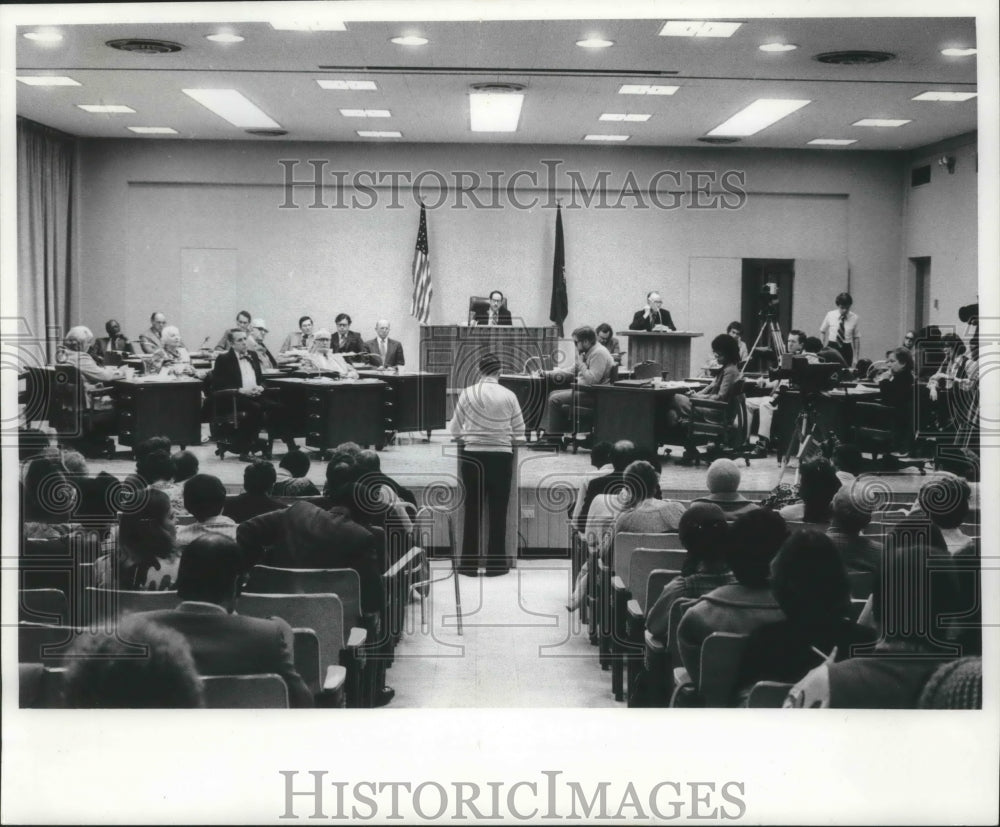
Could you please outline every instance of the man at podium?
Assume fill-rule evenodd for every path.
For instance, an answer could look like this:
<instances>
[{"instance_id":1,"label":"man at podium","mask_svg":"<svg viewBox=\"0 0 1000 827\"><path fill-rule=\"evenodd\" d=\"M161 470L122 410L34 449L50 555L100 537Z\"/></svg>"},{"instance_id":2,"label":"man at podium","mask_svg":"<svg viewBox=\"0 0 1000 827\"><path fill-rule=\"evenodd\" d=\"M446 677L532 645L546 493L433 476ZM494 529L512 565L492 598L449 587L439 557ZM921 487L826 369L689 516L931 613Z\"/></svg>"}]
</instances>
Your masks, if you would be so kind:
<instances>
[{"instance_id":1,"label":"man at podium","mask_svg":"<svg viewBox=\"0 0 1000 827\"><path fill-rule=\"evenodd\" d=\"M498 290L490 292L488 305L478 305L473 308L473 326L512 326L512 317L502 292Z\"/></svg>"},{"instance_id":2,"label":"man at podium","mask_svg":"<svg viewBox=\"0 0 1000 827\"><path fill-rule=\"evenodd\" d=\"M663 302L659 294L654 291L647 293L645 306L634 314L633 319L629 326L629 330L657 332L666 332L676 330L669 311L662 308Z\"/></svg>"}]
</instances>

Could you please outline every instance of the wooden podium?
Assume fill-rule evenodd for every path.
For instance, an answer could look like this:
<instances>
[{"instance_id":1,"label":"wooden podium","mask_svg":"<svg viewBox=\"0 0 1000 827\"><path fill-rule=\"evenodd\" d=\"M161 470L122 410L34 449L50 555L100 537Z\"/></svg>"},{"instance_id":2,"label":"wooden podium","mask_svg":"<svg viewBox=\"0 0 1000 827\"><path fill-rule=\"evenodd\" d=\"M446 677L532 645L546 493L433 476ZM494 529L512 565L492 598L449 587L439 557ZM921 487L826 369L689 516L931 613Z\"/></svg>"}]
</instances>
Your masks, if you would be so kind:
<instances>
[{"instance_id":1,"label":"wooden podium","mask_svg":"<svg viewBox=\"0 0 1000 827\"><path fill-rule=\"evenodd\" d=\"M551 356L558 347L556 329L552 326L480 326L470 327L454 325L426 325L420 327L420 369L427 372L448 374L448 390L460 390L478 381L478 363L481 356L493 352L501 359L503 373L521 373L528 358L532 357Z\"/></svg>"},{"instance_id":2,"label":"wooden podium","mask_svg":"<svg viewBox=\"0 0 1000 827\"><path fill-rule=\"evenodd\" d=\"M672 380L679 380L690 376L691 339L702 336L702 333L676 331L672 332L654 332L626 330L617 332L616 336L629 338L628 363L631 368L643 361L652 361L660 364L666 373L665 378Z\"/></svg>"}]
</instances>

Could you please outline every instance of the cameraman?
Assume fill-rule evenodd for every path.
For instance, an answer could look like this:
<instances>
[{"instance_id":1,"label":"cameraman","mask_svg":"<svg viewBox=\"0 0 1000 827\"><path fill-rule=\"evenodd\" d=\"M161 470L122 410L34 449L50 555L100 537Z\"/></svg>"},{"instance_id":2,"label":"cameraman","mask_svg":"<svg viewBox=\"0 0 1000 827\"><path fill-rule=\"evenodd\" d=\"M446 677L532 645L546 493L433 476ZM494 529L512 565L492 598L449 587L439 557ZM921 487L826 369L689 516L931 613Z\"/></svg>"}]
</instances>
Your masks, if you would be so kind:
<instances>
[{"instance_id":1,"label":"cameraman","mask_svg":"<svg viewBox=\"0 0 1000 827\"><path fill-rule=\"evenodd\" d=\"M772 393L768 396L752 397L745 399L749 417L755 409L759 412L759 418L758 439L754 455L756 458L766 457L769 451L772 422L778 403L782 389L788 386L790 380L768 380L762 376L757 381L758 387L769 389ZM787 352L794 356L802 355L806 336L804 332L798 329L794 329L789 332L787 340Z\"/></svg>"},{"instance_id":2,"label":"cameraman","mask_svg":"<svg viewBox=\"0 0 1000 827\"><path fill-rule=\"evenodd\" d=\"M848 368L849 365L841 351L836 350L831 345L824 346L818 337L807 337L804 342L803 346L804 352L815 356L817 362L833 363L837 364L844 368Z\"/></svg>"}]
</instances>

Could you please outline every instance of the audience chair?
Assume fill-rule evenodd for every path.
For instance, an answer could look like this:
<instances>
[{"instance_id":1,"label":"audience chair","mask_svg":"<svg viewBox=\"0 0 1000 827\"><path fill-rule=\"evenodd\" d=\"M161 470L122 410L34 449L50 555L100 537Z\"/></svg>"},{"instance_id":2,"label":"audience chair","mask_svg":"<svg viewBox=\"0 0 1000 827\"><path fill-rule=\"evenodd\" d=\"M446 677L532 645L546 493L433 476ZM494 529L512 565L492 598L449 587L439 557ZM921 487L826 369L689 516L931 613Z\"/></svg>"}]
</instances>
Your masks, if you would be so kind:
<instances>
[{"instance_id":1,"label":"audience chair","mask_svg":"<svg viewBox=\"0 0 1000 827\"><path fill-rule=\"evenodd\" d=\"M687 425L686 445L697 453L696 463L702 460L709 462L721 457L732 459L742 458L746 466L750 465L749 459L752 454L749 437L747 410L743 382L741 378L737 383L732 401L724 402L691 396L691 413ZM698 452L696 446L709 443L710 447L704 453Z\"/></svg>"},{"instance_id":2,"label":"audience chair","mask_svg":"<svg viewBox=\"0 0 1000 827\"><path fill-rule=\"evenodd\" d=\"M215 709L231 709L288 708L289 704L287 687L281 676L273 673L249 675L203 676L203 682L206 706Z\"/></svg>"},{"instance_id":3,"label":"audience chair","mask_svg":"<svg viewBox=\"0 0 1000 827\"><path fill-rule=\"evenodd\" d=\"M345 667L338 665L330 665L325 672L321 669L319 640L315 631L310 628L294 627L293 632L293 661L300 676L313 694L315 705L322 708L346 708L346 682L347 672Z\"/></svg>"},{"instance_id":4,"label":"audience chair","mask_svg":"<svg viewBox=\"0 0 1000 827\"><path fill-rule=\"evenodd\" d=\"M926 472L925 460L911 457L900 458L893 455L896 446L898 425L900 414L892 407L875 402L856 402L853 406L853 429L852 440L861 452L871 454L873 462L879 465L882 470L896 470L906 467L917 468L923 476ZM907 442L912 445L913 437L912 433L907 436Z\"/></svg>"},{"instance_id":5,"label":"audience chair","mask_svg":"<svg viewBox=\"0 0 1000 827\"><path fill-rule=\"evenodd\" d=\"M702 644L701 673L695 685L693 676L687 676L688 683L679 680L671 701L671 706L701 706L711 708L721 708L733 706L737 687L736 683L748 636L724 632L713 632Z\"/></svg>"},{"instance_id":6,"label":"audience chair","mask_svg":"<svg viewBox=\"0 0 1000 827\"><path fill-rule=\"evenodd\" d=\"M18 663L39 663L50 666L59 666L75 640L81 633L79 629L72 626L42 624L21 621L18 625Z\"/></svg>"},{"instance_id":7,"label":"audience chair","mask_svg":"<svg viewBox=\"0 0 1000 827\"><path fill-rule=\"evenodd\" d=\"M58 666L47 666L41 663L18 663L18 684L19 708L56 709L65 708L64 687L66 667Z\"/></svg>"},{"instance_id":8,"label":"audience chair","mask_svg":"<svg viewBox=\"0 0 1000 827\"><path fill-rule=\"evenodd\" d=\"M651 705L664 707L669 706L674 686L674 674L673 665L681 663L677 641L677 629L684 612L697 601L693 598L680 598L672 604L668 620L668 627L666 640L655 638L649 631L644 632L645 651L644 660L644 668L650 689ZM653 604L672 577L659 584L659 591L653 593L653 582L647 585L647 609ZM678 572L669 572L675 576Z\"/></svg>"},{"instance_id":9,"label":"audience chair","mask_svg":"<svg viewBox=\"0 0 1000 827\"><path fill-rule=\"evenodd\" d=\"M86 601L92 612L91 616L96 619L113 618L129 613L176 609L181 601L176 591L115 590L98 587L88 587L85 591Z\"/></svg>"},{"instance_id":10,"label":"audience chair","mask_svg":"<svg viewBox=\"0 0 1000 827\"><path fill-rule=\"evenodd\" d=\"M19 589L18 617L20 621L24 621L50 625L70 624L69 605L66 594L61 590L53 588L39 588L37 589Z\"/></svg>"},{"instance_id":11,"label":"audience chair","mask_svg":"<svg viewBox=\"0 0 1000 827\"><path fill-rule=\"evenodd\" d=\"M771 681L759 681L752 687L746 700L746 707L751 708L782 708L789 691L794 684Z\"/></svg>"},{"instance_id":12,"label":"audience chair","mask_svg":"<svg viewBox=\"0 0 1000 827\"><path fill-rule=\"evenodd\" d=\"M95 400L112 395L114 390L101 384L87 389L76 368L70 365L58 365L51 374L49 417L49 424L55 431L61 443L75 447L88 457L113 458L115 449L109 435L117 431L117 414L113 409L99 410L94 407Z\"/></svg>"},{"instance_id":13,"label":"audience chair","mask_svg":"<svg viewBox=\"0 0 1000 827\"><path fill-rule=\"evenodd\" d=\"M626 605L624 657L625 661L625 696L629 706L633 706L637 677L643 665L644 654L651 651L650 646L644 646L644 642L655 639L647 635L645 624L645 612L661 593L664 586L679 574L679 569L669 569L660 567L670 552L661 550L639 549L634 553L630 569L629 598ZM660 643L659 650L665 651Z\"/></svg>"}]
</instances>

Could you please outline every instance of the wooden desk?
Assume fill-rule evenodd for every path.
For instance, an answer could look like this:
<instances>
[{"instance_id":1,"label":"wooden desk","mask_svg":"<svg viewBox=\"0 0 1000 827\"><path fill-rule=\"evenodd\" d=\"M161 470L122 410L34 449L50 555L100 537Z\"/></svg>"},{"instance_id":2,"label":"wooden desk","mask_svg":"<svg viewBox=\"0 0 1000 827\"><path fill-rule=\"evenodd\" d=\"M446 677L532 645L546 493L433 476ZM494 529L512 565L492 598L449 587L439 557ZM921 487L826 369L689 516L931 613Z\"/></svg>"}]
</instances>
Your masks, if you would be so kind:
<instances>
[{"instance_id":1,"label":"wooden desk","mask_svg":"<svg viewBox=\"0 0 1000 827\"><path fill-rule=\"evenodd\" d=\"M544 428L544 417L548 396L553 390L571 389L575 377L565 373L551 373L540 375L533 375L517 373L513 374L503 373L499 379L499 384L515 393L522 411L526 432L536 432Z\"/></svg>"},{"instance_id":2,"label":"wooden desk","mask_svg":"<svg viewBox=\"0 0 1000 827\"><path fill-rule=\"evenodd\" d=\"M676 394L684 391L685 387L655 387L646 382L631 380L608 386L596 386L592 388L595 408L594 433L594 442L608 441L613 442L623 439L631 440L639 451L654 452L668 440L669 433L667 415L672 397Z\"/></svg>"},{"instance_id":3,"label":"wooden desk","mask_svg":"<svg viewBox=\"0 0 1000 827\"><path fill-rule=\"evenodd\" d=\"M420 326L420 370L444 373L448 376L448 390L460 390L478 381L478 361L485 353L494 353L501 359L503 373L514 373L522 371L526 360L531 357L551 356L558 348L556 330L554 326L538 327L516 326L505 327L440 325L436 326Z\"/></svg>"},{"instance_id":4,"label":"wooden desk","mask_svg":"<svg viewBox=\"0 0 1000 827\"><path fill-rule=\"evenodd\" d=\"M202 381L187 377L166 380L135 378L128 380L115 380L111 383L116 391L116 406L118 417L118 440L120 444L132 447L153 436L165 436L183 449L187 446L201 444Z\"/></svg>"},{"instance_id":5,"label":"wooden desk","mask_svg":"<svg viewBox=\"0 0 1000 827\"><path fill-rule=\"evenodd\" d=\"M362 377L378 380L386 384L385 399L385 430L392 432L425 431L429 440L432 429L444 428L446 423L446 391L448 375L443 373L413 372L398 373L391 370L363 370L358 372Z\"/></svg>"},{"instance_id":6,"label":"wooden desk","mask_svg":"<svg viewBox=\"0 0 1000 827\"><path fill-rule=\"evenodd\" d=\"M672 332L627 331L617 331L616 336L626 337L628 341L628 364L633 367L643 361L652 361L660 364L669 380L678 380L690 375L691 371L690 361L691 339L702 336L702 333L676 331Z\"/></svg>"},{"instance_id":7,"label":"wooden desk","mask_svg":"<svg viewBox=\"0 0 1000 827\"><path fill-rule=\"evenodd\" d=\"M285 406L292 435L298 437L304 436L308 447L317 448L325 455L329 450L346 441L353 441L365 447L373 446L379 451L384 445L385 438L384 417L384 395L387 384L375 379L344 380L266 377L265 385L278 389L280 402Z\"/></svg>"}]
</instances>

